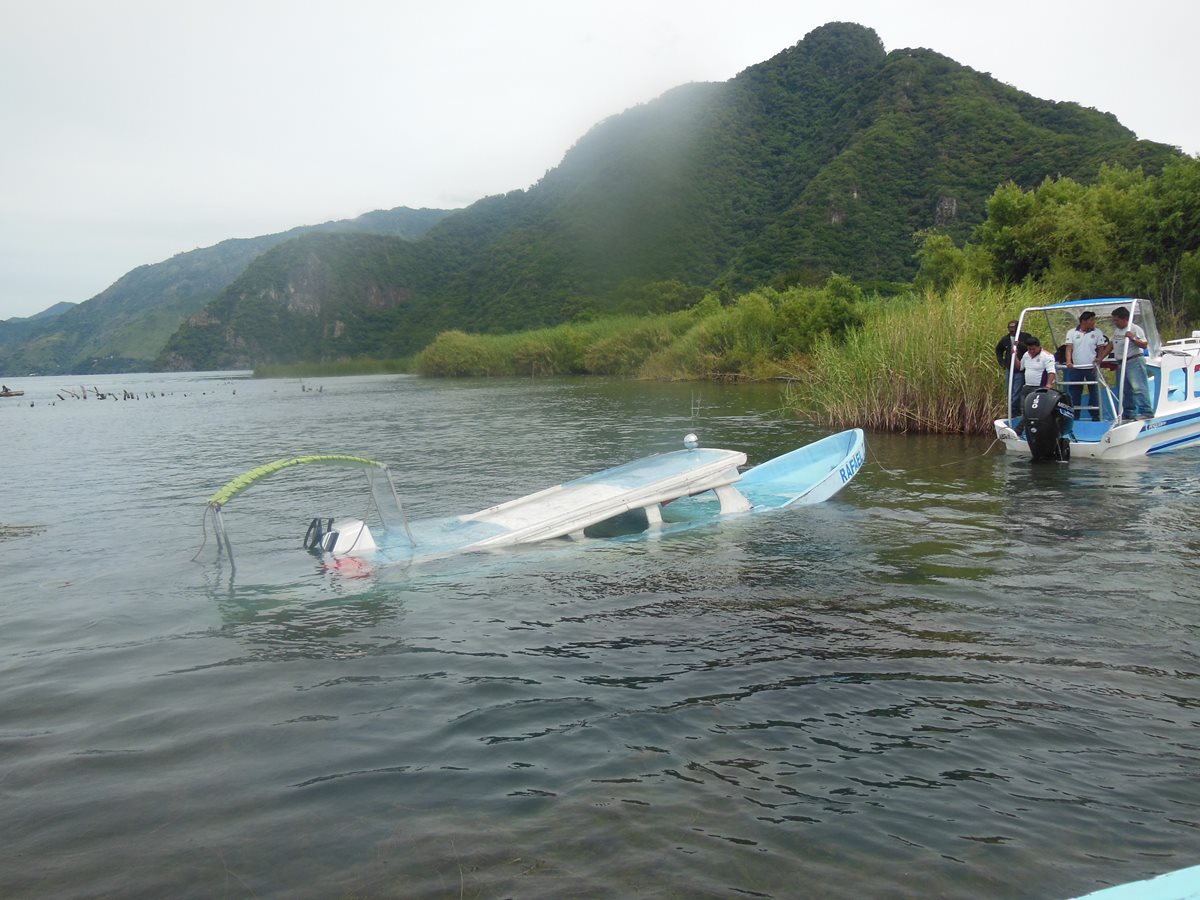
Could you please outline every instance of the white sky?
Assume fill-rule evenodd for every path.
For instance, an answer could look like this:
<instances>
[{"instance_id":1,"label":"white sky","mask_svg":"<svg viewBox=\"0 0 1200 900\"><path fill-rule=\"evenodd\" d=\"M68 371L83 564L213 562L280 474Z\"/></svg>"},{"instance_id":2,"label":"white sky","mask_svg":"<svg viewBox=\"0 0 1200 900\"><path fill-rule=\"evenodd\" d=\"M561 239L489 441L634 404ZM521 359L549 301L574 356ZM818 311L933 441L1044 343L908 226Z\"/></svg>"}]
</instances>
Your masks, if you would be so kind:
<instances>
[{"instance_id":1,"label":"white sky","mask_svg":"<svg viewBox=\"0 0 1200 900\"><path fill-rule=\"evenodd\" d=\"M1070 100L1113 113L1139 136L1200 153L1196 36L1200 34L1200 5L1189 0L948 2L937 0L545 0L202 0L0 0L0 318L33 314L59 301L88 300L132 268L232 237L249 237L401 205L448 208L535 183L594 123L688 81L721 81L799 41L812 29L829 21L854 21L877 30L887 50L923 45L1043 99Z\"/></svg>"}]
</instances>

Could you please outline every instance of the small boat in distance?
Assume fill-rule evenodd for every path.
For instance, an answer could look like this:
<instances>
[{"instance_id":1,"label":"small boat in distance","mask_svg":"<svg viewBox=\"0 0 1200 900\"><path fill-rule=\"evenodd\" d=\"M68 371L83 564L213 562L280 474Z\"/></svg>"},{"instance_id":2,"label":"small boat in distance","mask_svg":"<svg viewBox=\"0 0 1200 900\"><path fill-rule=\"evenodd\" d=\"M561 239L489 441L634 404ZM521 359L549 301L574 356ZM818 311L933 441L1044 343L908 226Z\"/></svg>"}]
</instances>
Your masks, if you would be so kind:
<instances>
[{"instance_id":1,"label":"small boat in distance","mask_svg":"<svg viewBox=\"0 0 1200 900\"><path fill-rule=\"evenodd\" d=\"M386 463L345 455L316 455L277 460L240 475L208 499L206 515L212 513L218 546L233 560L232 543L221 512L235 495L264 478L295 467L313 464L358 467L367 475L373 526L358 518L313 517L302 542L305 549L340 557L362 557L384 566L562 538L618 537L683 529L727 515L817 503L830 498L852 480L866 460L863 430L852 429L806 445L741 473L747 455L739 451L700 447L694 433L685 436L685 449L639 459L469 514L409 522Z\"/></svg>"},{"instance_id":2,"label":"small boat in distance","mask_svg":"<svg viewBox=\"0 0 1200 900\"><path fill-rule=\"evenodd\" d=\"M18 397L23 396L25 392L22 390L18 390L10 389L6 384L2 387L0 387L0 398L7 397Z\"/></svg>"},{"instance_id":3,"label":"small boat in distance","mask_svg":"<svg viewBox=\"0 0 1200 900\"><path fill-rule=\"evenodd\" d=\"M1151 301L1137 298L1109 298L1073 301L1024 309L1019 319L1017 333L1027 332L1039 338L1048 351L1064 342L1067 331L1076 326L1081 312L1094 312L1096 327L1111 340L1114 334L1112 314L1123 307L1130 312L1130 322L1144 329L1148 345L1142 352L1132 347L1127 355L1123 339L1095 372L1077 383L1089 400L1093 395L1087 388L1096 388L1099 403L1075 408L1065 401L1070 389L1065 363L1057 366L1056 390L1039 391L1025 400L1038 406L1033 418L1024 407L1021 415L995 419L995 433L1008 451L1040 458L1064 460L1075 457L1123 459L1160 454L1200 443L1200 330L1188 337L1161 342ZM1148 377L1151 415L1143 420L1125 414L1125 371L1131 357L1142 353ZM1019 371L1009 372L1010 379L1022 377ZM1113 372L1112 384L1106 379L1105 371Z\"/></svg>"}]
</instances>

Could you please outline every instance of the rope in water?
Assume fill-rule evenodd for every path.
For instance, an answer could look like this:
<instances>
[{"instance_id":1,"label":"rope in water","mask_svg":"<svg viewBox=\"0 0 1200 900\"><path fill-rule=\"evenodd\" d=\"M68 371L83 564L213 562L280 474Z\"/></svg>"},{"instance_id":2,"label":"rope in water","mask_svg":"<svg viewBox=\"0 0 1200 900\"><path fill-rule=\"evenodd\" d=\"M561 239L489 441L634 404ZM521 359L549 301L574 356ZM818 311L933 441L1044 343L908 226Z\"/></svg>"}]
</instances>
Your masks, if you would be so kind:
<instances>
[{"instance_id":1,"label":"rope in water","mask_svg":"<svg viewBox=\"0 0 1200 900\"><path fill-rule=\"evenodd\" d=\"M883 465L873 451L867 442L867 451L872 463L886 473L895 477L902 474L946 467L957 465L987 456L1000 440L998 436L982 453L976 456L963 457L944 463L901 470L892 470Z\"/></svg>"}]
</instances>

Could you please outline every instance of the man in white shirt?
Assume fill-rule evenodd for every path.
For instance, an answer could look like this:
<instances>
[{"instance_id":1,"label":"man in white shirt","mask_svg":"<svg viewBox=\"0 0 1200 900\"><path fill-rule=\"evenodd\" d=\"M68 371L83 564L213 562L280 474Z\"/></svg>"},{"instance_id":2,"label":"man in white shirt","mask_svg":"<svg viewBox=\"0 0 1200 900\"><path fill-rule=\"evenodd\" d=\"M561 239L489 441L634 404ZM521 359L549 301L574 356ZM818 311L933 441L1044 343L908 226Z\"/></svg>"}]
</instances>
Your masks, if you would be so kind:
<instances>
[{"instance_id":1,"label":"man in white shirt","mask_svg":"<svg viewBox=\"0 0 1200 900\"><path fill-rule=\"evenodd\" d=\"M1104 334L1095 327L1095 312L1085 311L1080 314L1078 326L1069 330L1065 338L1067 370L1063 382L1079 419L1100 419L1101 403L1096 364L1099 350L1107 346L1108 342ZM1087 407L1081 406L1085 386L1088 398Z\"/></svg>"},{"instance_id":2,"label":"man in white shirt","mask_svg":"<svg viewBox=\"0 0 1200 900\"><path fill-rule=\"evenodd\" d=\"M1053 388L1056 374L1056 364L1052 354L1042 349L1039 338L1031 337L1026 341L1027 351L1020 359L1020 366L1024 374L1025 389L1022 393L1026 394L1039 387Z\"/></svg>"},{"instance_id":3,"label":"man in white shirt","mask_svg":"<svg viewBox=\"0 0 1200 900\"><path fill-rule=\"evenodd\" d=\"M1124 417L1147 419L1152 417L1145 358L1143 352L1148 346L1147 336L1141 327L1131 323L1129 310L1122 306L1113 311L1114 334L1111 342L1100 354L1101 360L1111 351L1118 366L1124 361L1124 379L1122 403Z\"/></svg>"}]
</instances>

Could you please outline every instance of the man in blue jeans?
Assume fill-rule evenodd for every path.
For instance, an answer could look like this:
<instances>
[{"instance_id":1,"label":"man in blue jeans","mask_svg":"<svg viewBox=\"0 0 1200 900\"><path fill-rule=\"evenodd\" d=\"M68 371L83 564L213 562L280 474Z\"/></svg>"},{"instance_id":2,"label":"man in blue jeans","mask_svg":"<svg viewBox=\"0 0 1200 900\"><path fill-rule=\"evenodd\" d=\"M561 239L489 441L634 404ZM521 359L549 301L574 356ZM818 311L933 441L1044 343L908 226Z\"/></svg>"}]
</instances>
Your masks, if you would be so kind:
<instances>
[{"instance_id":1,"label":"man in blue jeans","mask_svg":"<svg viewBox=\"0 0 1200 900\"><path fill-rule=\"evenodd\" d=\"M1109 346L1100 353L1101 360L1111 350L1115 361L1120 365L1124 360L1123 418L1149 419L1152 415L1145 359L1143 352L1149 345L1144 331L1140 326L1131 323L1129 310L1123 306L1113 310L1114 334Z\"/></svg>"},{"instance_id":2,"label":"man in blue jeans","mask_svg":"<svg viewBox=\"0 0 1200 900\"><path fill-rule=\"evenodd\" d=\"M1067 371L1064 381L1078 420L1089 419L1096 420L1101 418L1101 394L1097 381L1099 376L1096 364L1099 351L1109 345L1106 336L1095 327L1095 312L1085 311L1080 314L1078 326L1069 330L1065 337ZM1085 386L1088 399L1087 405L1083 407L1082 402Z\"/></svg>"}]
</instances>

